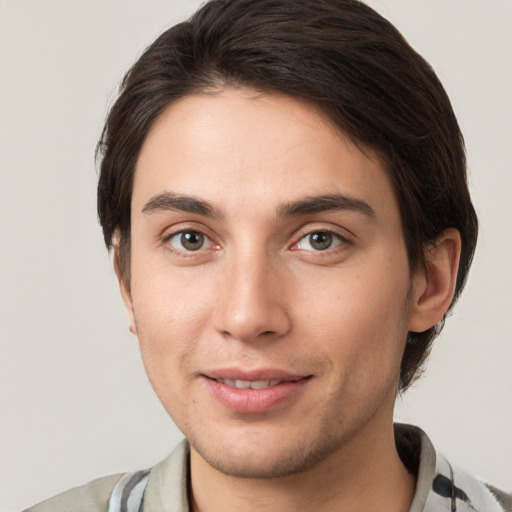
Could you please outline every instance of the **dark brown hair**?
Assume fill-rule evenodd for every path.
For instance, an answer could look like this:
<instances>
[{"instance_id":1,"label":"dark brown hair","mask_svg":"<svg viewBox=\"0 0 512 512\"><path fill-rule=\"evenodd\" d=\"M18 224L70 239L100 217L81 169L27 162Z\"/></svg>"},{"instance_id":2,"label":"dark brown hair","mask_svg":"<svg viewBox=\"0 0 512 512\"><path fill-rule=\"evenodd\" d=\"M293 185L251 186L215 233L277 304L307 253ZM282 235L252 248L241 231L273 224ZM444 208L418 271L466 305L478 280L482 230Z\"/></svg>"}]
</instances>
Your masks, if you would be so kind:
<instances>
[{"instance_id":1,"label":"dark brown hair","mask_svg":"<svg viewBox=\"0 0 512 512\"><path fill-rule=\"evenodd\" d=\"M314 102L352 140L377 152L390 172L399 206L411 271L424 266L424 252L449 226L459 230L462 240L462 250L453 305L463 288L473 255L477 237L477 220L467 187L464 142L448 97L430 65L412 49L396 29L368 6L356 0L212 0L199 9L190 19L167 30L145 51L123 79L120 95L109 113L97 151L101 166L98 193L98 210L107 248L118 235L121 264L125 277L129 281L130 227L130 208L134 171L141 146L152 124L168 105L182 96L233 86L280 93ZM424 332L410 333L403 357L399 387L402 391L409 387L419 372L433 340L442 327L441 323Z\"/></svg>"}]
</instances>

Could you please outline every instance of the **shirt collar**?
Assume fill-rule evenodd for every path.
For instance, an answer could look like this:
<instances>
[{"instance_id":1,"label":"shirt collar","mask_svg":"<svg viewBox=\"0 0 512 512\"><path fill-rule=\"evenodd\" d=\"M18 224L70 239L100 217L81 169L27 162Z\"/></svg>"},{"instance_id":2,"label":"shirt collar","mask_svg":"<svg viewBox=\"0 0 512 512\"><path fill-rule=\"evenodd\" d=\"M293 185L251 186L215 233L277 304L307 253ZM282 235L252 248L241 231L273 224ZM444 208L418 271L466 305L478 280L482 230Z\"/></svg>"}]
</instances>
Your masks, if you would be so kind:
<instances>
[{"instance_id":1,"label":"shirt collar","mask_svg":"<svg viewBox=\"0 0 512 512\"><path fill-rule=\"evenodd\" d=\"M450 464L443 456L437 453L427 435L418 427L402 424L395 424L395 434L397 449L404 463L417 479L414 497L408 512L506 512L489 488L477 479ZM190 449L188 442L184 439L166 459L152 468L144 496L144 510L164 510L168 512L190 512L188 492Z\"/></svg>"}]
</instances>

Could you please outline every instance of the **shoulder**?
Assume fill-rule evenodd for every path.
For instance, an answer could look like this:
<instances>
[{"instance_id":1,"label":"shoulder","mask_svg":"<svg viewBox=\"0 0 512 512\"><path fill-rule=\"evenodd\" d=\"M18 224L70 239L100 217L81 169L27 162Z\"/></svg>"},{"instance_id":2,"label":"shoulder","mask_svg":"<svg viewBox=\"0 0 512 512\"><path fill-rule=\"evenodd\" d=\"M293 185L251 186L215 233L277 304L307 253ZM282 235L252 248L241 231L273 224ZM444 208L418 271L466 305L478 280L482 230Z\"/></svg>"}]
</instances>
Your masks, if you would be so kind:
<instances>
[{"instance_id":1,"label":"shoulder","mask_svg":"<svg viewBox=\"0 0 512 512\"><path fill-rule=\"evenodd\" d=\"M426 512L443 510L442 505L448 510L484 512L512 512L512 496L505 492L485 482L450 462L442 454L436 453L436 467L431 489L425 508Z\"/></svg>"},{"instance_id":2,"label":"shoulder","mask_svg":"<svg viewBox=\"0 0 512 512\"><path fill-rule=\"evenodd\" d=\"M83 486L72 489L25 510L24 512L100 512L134 510L139 510L140 503L144 500L144 507L148 510L178 510L177 505L184 511L189 510L187 494L189 444L184 440L179 443L168 457L150 469L113 475L94 480ZM130 508L126 510L126 503Z\"/></svg>"},{"instance_id":3,"label":"shoulder","mask_svg":"<svg viewBox=\"0 0 512 512\"><path fill-rule=\"evenodd\" d=\"M118 474L97 479L92 481L85 485L67 491L30 508L23 512L106 512L112 491L116 484L122 476L122 474Z\"/></svg>"},{"instance_id":4,"label":"shoulder","mask_svg":"<svg viewBox=\"0 0 512 512\"><path fill-rule=\"evenodd\" d=\"M437 467L444 465L449 468L450 474L449 478L446 472L439 471L436 475L433 484L433 492L440 496L444 496L450 498L452 503L456 503L461 505L462 510L474 510L484 512L512 512L512 494L505 492L450 463L444 459Z\"/></svg>"},{"instance_id":5,"label":"shoulder","mask_svg":"<svg viewBox=\"0 0 512 512\"><path fill-rule=\"evenodd\" d=\"M450 462L440 453L436 451L428 436L420 428L409 425L395 424L395 433L398 451L404 463L411 473L416 475L416 490L409 512L435 512L448 511L469 512L512 512L512 495L484 482Z\"/></svg>"}]
</instances>

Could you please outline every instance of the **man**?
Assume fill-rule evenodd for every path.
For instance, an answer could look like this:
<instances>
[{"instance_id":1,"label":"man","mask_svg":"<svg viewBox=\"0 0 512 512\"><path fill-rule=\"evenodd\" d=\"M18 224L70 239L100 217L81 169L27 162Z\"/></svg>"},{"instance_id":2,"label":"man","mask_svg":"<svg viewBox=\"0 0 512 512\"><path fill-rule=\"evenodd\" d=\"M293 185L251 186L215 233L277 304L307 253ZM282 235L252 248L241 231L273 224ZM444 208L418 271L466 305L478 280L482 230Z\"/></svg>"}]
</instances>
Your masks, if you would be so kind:
<instances>
[{"instance_id":1,"label":"man","mask_svg":"<svg viewBox=\"0 0 512 512\"><path fill-rule=\"evenodd\" d=\"M168 458L150 470L104 478L43 503L29 510L269 510L510 511L510 497L458 470L435 451L426 434L413 427L393 424L393 406L397 391L405 391L415 379L446 314L463 289L475 247L478 222L467 190L463 141L448 98L433 71L392 26L364 4L351 0L212 0L187 21L166 31L144 54L126 76L120 96L110 112L98 150L102 162L97 204L107 246L111 249L132 332L138 337L147 373L160 400L187 439Z\"/></svg>"}]
</instances>

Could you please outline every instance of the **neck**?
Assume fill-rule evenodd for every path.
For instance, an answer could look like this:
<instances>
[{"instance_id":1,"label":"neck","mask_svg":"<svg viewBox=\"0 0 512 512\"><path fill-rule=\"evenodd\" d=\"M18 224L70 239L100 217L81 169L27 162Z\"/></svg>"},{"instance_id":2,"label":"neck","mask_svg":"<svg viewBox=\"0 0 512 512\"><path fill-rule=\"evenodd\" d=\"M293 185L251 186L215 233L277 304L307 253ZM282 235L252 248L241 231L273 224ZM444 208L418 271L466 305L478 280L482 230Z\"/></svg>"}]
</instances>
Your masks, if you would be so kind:
<instances>
[{"instance_id":1,"label":"neck","mask_svg":"<svg viewBox=\"0 0 512 512\"><path fill-rule=\"evenodd\" d=\"M413 497L415 481L403 465L396 451L392 421L386 431L380 430L374 435L357 435L351 441L311 468L303 472L279 478L259 479L240 478L224 474L211 467L192 447L191 452L191 501L194 512L210 512L221 510L228 512L271 510L277 512L293 510L298 512L314 510L320 512L347 510L352 512L378 510L382 512L407 512Z\"/></svg>"}]
</instances>

